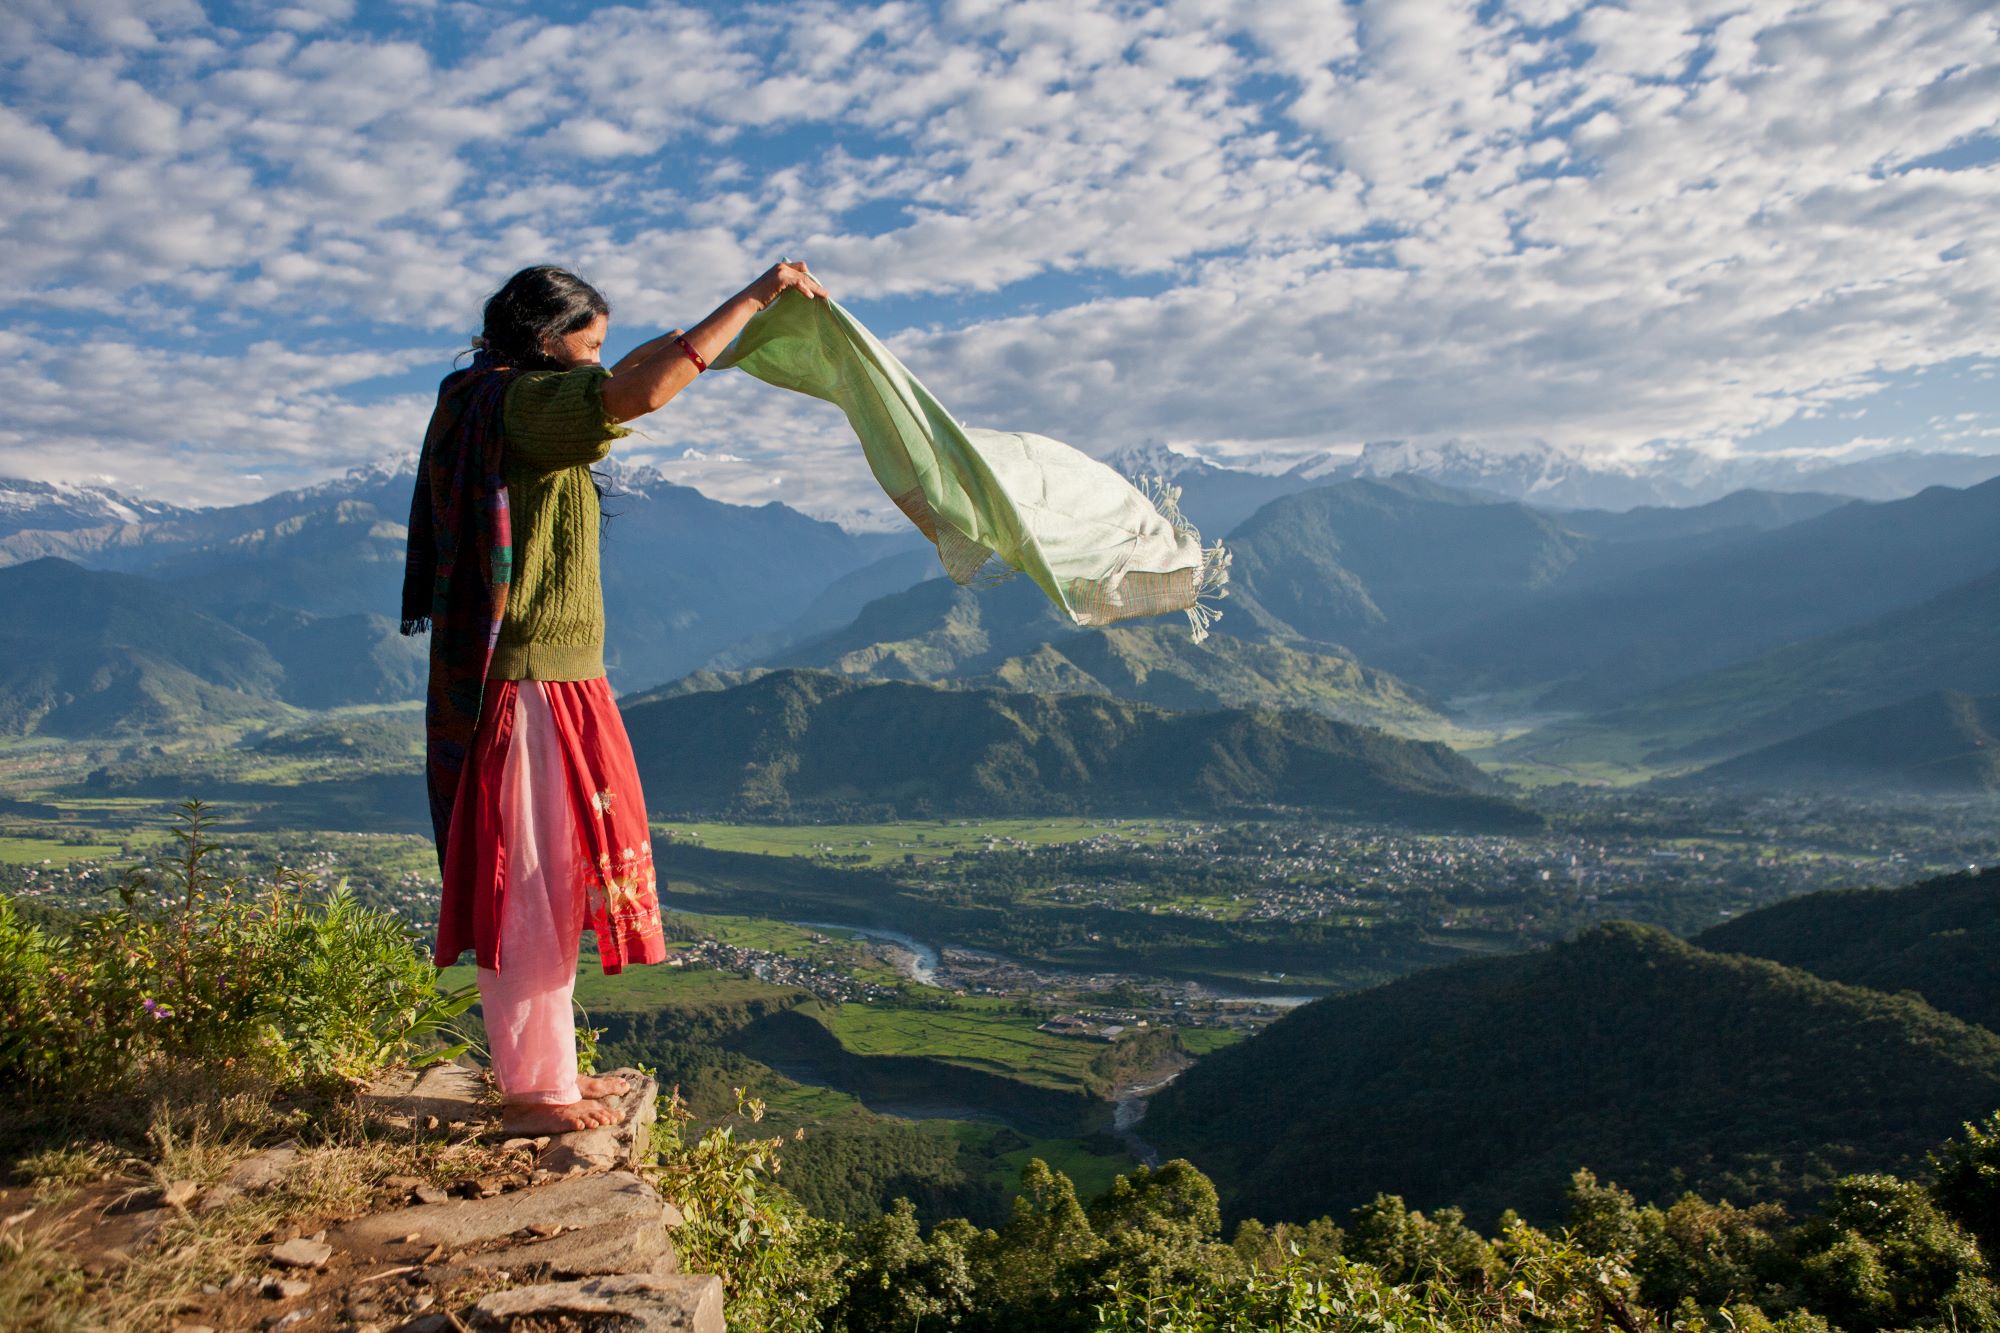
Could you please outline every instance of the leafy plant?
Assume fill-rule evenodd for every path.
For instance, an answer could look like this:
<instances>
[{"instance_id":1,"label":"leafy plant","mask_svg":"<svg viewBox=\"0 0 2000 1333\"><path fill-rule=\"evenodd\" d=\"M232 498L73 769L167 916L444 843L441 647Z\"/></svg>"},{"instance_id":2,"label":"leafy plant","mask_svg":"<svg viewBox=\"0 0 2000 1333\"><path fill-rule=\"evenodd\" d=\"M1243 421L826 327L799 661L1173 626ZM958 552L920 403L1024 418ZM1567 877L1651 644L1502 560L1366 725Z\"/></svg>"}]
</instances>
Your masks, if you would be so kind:
<instances>
[{"instance_id":1,"label":"leafy plant","mask_svg":"<svg viewBox=\"0 0 2000 1333\"><path fill-rule=\"evenodd\" d=\"M282 869L261 885L215 876L206 865L214 850L201 802L182 806L176 855L153 873L130 871L120 888L121 907L87 916L66 934L32 924L0 899L0 1078L11 1093L85 1101L129 1092L166 1068L196 1068L215 1078L254 1077L292 1085L338 1083L406 1058L433 1059L456 1054L464 1045L433 1049L476 998L476 987L439 992L434 971L397 918L359 906L342 882L320 898L310 876Z\"/></svg>"},{"instance_id":2,"label":"leafy plant","mask_svg":"<svg viewBox=\"0 0 2000 1333\"><path fill-rule=\"evenodd\" d=\"M654 1163L648 1173L685 1218L674 1239L687 1271L716 1273L724 1282L729 1327L778 1333L808 1333L819 1328L822 1314L840 1297L840 1228L811 1216L776 1185L783 1138L739 1137L736 1124L717 1125L690 1140L692 1114L677 1089L661 1097L653 1134ZM762 1120L765 1104L736 1090L736 1119L752 1125Z\"/></svg>"}]
</instances>

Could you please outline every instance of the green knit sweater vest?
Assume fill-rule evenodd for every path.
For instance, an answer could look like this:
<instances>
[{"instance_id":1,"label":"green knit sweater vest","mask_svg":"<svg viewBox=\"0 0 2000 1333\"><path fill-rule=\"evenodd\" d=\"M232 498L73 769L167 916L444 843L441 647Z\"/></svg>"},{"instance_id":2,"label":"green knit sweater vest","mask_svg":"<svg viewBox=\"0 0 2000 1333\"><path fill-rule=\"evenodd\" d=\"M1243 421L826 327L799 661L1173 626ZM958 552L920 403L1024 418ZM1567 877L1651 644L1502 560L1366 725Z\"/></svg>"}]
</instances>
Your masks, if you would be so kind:
<instances>
[{"instance_id":1,"label":"green knit sweater vest","mask_svg":"<svg viewBox=\"0 0 2000 1333\"><path fill-rule=\"evenodd\" d=\"M600 506L589 468L609 455L613 440L630 433L604 415L601 386L610 373L597 365L569 371L532 372L518 377L507 391L503 411L503 473L507 488L514 547L513 576L498 641L488 672L489 679L586 680L605 675L603 651L605 628L599 557Z\"/></svg>"}]
</instances>

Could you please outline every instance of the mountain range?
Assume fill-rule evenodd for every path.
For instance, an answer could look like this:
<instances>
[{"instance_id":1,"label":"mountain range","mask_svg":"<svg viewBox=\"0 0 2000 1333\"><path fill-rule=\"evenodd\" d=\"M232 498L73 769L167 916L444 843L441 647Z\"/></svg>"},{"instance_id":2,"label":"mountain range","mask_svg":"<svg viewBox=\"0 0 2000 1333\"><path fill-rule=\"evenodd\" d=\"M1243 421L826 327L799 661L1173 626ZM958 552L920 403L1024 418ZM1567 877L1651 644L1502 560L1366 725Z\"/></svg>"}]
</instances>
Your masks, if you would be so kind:
<instances>
[{"instance_id":1,"label":"mountain range","mask_svg":"<svg viewBox=\"0 0 2000 1333\"><path fill-rule=\"evenodd\" d=\"M2000 478L1961 490L1939 487L1896 501L1852 504L1667 562L1551 592L1548 596L1404 641L1383 660L1424 684L1461 690L1536 689L1544 706L1598 709L1696 674L1891 613L2000 568Z\"/></svg>"},{"instance_id":2,"label":"mountain range","mask_svg":"<svg viewBox=\"0 0 2000 1333\"><path fill-rule=\"evenodd\" d=\"M1994 570L1932 596L1852 625L1778 647L1643 693L1629 701L1595 713L1546 725L1499 748L1502 755L1537 753L1555 757L1616 747L1644 763L1686 766L1724 759L1804 734L1855 715L1944 690L1979 695L2000 693L2000 570Z\"/></svg>"},{"instance_id":3,"label":"mountain range","mask_svg":"<svg viewBox=\"0 0 2000 1333\"><path fill-rule=\"evenodd\" d=\"M280 714L284 669L263 644L150 580L82 568L63 560L47 558L0 570L0 606L7 610L0 632L0 735L43 734L72 737L216 721L252 720Z\"/></svg>"},{"instance_id":4,"label":"mountain range","mask_svg":"<svg viewBox=\"0 0 2000 1333\"><path fill-rule=\"evenodd\" d=\"M325 680L315 696L322 701L354 702L380 693L370 660L381 655L380 620L396 616L402 581L412 472L359 468L342 479L244 505L198 510L145 508L106 492L5 482L0 491L15 503L0 506L0 565L50 556L156 579L176 596L225 620L265 623L274 611L301 612L319 618L363 617L319 629L322 675L343 659L361 663L367 679L347 687ZM814 609L833 581L923 544L915 534L852 534L774 503L755 507L727 505L666 481L651 469L605 469L604 586L610 632L606 663L617 685L640 688L685 674L748 636L780 630Z\"/></svg>"},{"instance_id":5,"label":"mountain range","mask_svg":"<svg viewBox=\"0 0 2000 1333\"><path fill-rule=\"evenodd\" d=\"M1259 494L1258 505L1280 493L1356 478L1418 476L1447 486L1548 507L1624 510L1642 506L1685 507L1707 503L1741 490L1826 492L1873 500L1897 499L1936 485L1965 487L2000 475L2000 454L1966 454L1905 449L1852 458L1821 454L1748 454L1720 459L1695 448L1665 448L1621 459L1597 459L1536 440L1507 446L1451 438L1439 442L1372 441L1353 451L1328 451L1302 461L1237 455L1229 467L1191 452L1158 445L1122 451L1108 460L1128 473L1145 472L1179 482L1185 487L1184 506L1198 517L1210 509L1229 518L1206 520L1223 532L1251 511L1239 506Z\"/></svg>"},{"instance_id":6,"label":"mountain range","mask_svg":"<svg viewBox=\"0 0 2000 1333\"><path fill-rule=\"evenodd\" d=\"M1235 551L1233 591L1217 634L1196 646L1176 619L1078 631L1022 581L974 592L937 579L934 556L914 533L851 534L778 505L722 505L645 469L608 469L604 562L611 679L628 696L683 679L677 694L788 666L977 688L1098 695L1179 710L1299 708L1424 739L1465 737L1468 706L1483 726L1533 716L1541 725L1492 751L1497 764L1594 762L1682 773L1937 691L1999 693L2000 479L1875 502L1828 492L1741 490L1701 504L1559 509L1510 497L1508 475L1490 451L1382 448L1343 464L1259 475L1157 450L1119 460L1134 471L1176 471L1186 510ZM0 565L51 556L151 581L163 605L189 605L259 645L269 662L254 689L222 672L195 691L181 662L172 687L89 693L98 703L65 713L49 702L51 679L145 675L148 638L127 638L115 669L45 644L25 650L2 710L16 726L146 728L172 724L168 697L215 718L256 700L313 708L411 698L422 685L424 644L394 634L410 473L380 468L244 505L198 510L143 504L97 489L0 482ZM1410 472L1372 476L1395 462L1487 486L1475 491ZM91 584L81 584L73 615L91 618Z\"/></svg>"}]
</instances>

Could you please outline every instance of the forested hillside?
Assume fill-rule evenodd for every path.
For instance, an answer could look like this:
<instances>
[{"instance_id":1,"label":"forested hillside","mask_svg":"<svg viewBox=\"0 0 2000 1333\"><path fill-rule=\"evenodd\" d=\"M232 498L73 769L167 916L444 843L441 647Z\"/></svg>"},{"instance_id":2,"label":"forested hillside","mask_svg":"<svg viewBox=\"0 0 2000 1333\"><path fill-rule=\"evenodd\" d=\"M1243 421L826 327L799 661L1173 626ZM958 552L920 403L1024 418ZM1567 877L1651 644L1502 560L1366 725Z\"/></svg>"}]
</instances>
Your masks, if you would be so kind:
<instances>
[{"instance_id":1,"label":"forested hillside","mask_svg":"<svg viewBox=\"0 0 2000 1333\"><path fill-rule=\"evenodd\" d=\"M1918 999L1837 984L1777 963L1703 950L1656 929L1622 923L1594 928L1547 951L1451 966L1304 1007L1251 1040L1207 1058L1155 1098L1144 1129L1165 1153L1186 1155L1212 1175L1232 1212L1296 1220L1349 1209L1386 1190L1424 1208L1456 1203L1481 1220L1512 1206L1532 1219L1554 1218L1568 1172L1583 1166L1652 1199L1691 1188L1743 1202L1813 1198L1842 1172L1905 1168L1931 1143L2000 1103L2000 1035L1941 1012Z\"/></svg>"},{"instance_id":2,"label":"forested hillside","mask_svg":"<svg viewBox=\"0 0 2000 1333\"><path fill-rule=\"evenodd\" d=\"M1310 713L1236 710L1176 714L1118 700L1081 695L1049 696L856 680L819 673L782 670L725 691L689 694L631 707L626 718L651 806L663 810L736 809L764 814L835 808L890 808L906 812L1053 812L1069 810L1213 811L1269 805L1350 811L1401 822L1497 828L1530 826L1537 818L1499 793L1502 788L1445 745L1403 739Z\"/></svg>"},{"instance_id":3,"label":"forested hillside","mask_svg":"<svg viewBox=\"0 0 2000 1333\"><path fill-rule=\"evenodd\" d=\"M1833 980L1887 992L1913 992L1938 1009L2000 1033L2000 866L1885 889L1855 889L1808 894L1740 917L1701 933L1693 942L1708 950L1762 957Z\"/></svg>"}]
</instances>

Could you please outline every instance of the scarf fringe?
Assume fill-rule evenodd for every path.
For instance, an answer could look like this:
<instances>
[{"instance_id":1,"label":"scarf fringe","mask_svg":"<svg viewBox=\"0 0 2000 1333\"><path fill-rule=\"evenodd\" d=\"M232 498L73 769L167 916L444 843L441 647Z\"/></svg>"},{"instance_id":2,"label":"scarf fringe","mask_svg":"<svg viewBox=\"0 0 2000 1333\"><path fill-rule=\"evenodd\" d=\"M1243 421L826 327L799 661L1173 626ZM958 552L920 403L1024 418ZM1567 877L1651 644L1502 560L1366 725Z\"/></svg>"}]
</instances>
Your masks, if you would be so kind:
<instances>
[{"instance_id":1,"label":"scarf fringe","mask_svg":"<svg viewBox=\"0 0 2000 1333\"><path fill-rule=\"evenodd\" d=\"M400 634L404 636L411 636L427 633L431 630L431 621L429 616L415 619L408 619L400 621Z\"/></svg>"},{"instance_id":2,"label":"scarf fringe","mask_svg":"<svg viewBox=\"0 0 2000 1333\"><path fill-rule=\"evenodd\" d=\"M1213 603L1227 598L1231 552L1219 541L1204 550L1195 585L1195 600L1186 610L1191 629L1191 641L1197 644L1204 642L1212 625L1224 615ZM1183 488L1160 476L1149 474L1131 479L1134 485L1151 502L1158 513L1180 535L1190 537L1198 544L1201 540L1199 531L1181 510L1179 503Z\"/></svg>"},{"instance_id":3,"label":"scarf fringe","mask_svg":"<svg viewBox=\"0 0 2000 1333\"><path fill-rule=\"evenodd\" d=\"M1219 542L1204 550L1202 567L1196 585L1196 600L1186 613L1190 621L1192 642L1203 643L1208 636L1210 627L1225 614L1212 603L1229 597L1227 586L1232 553Z\"/></svg>"}]
</instances>

